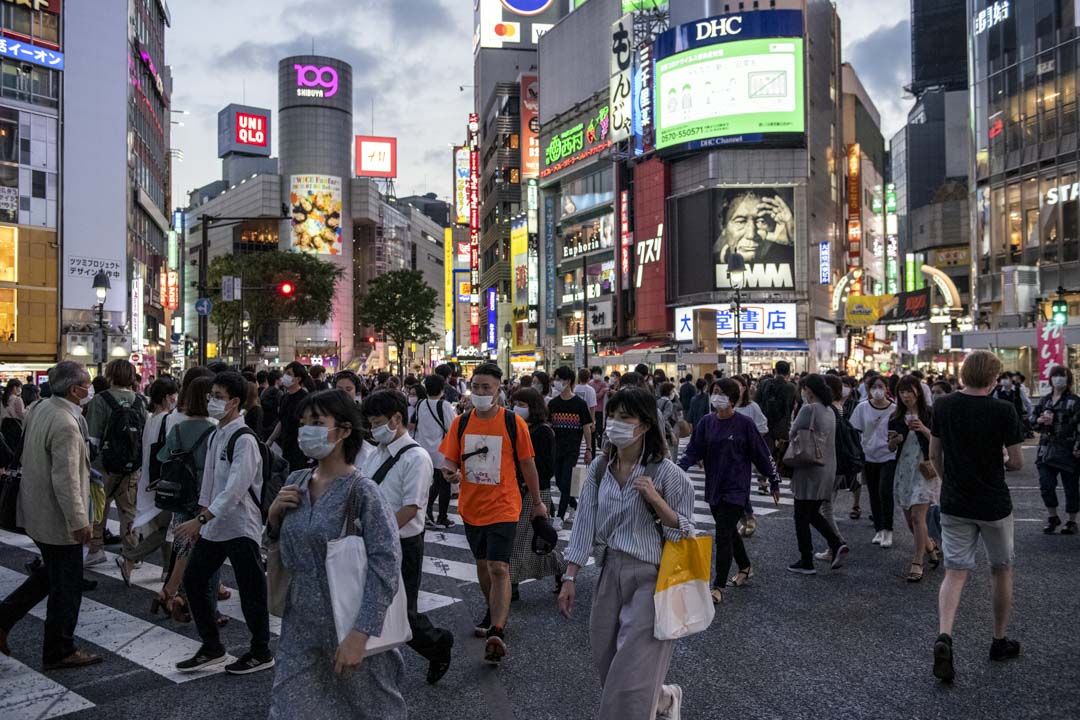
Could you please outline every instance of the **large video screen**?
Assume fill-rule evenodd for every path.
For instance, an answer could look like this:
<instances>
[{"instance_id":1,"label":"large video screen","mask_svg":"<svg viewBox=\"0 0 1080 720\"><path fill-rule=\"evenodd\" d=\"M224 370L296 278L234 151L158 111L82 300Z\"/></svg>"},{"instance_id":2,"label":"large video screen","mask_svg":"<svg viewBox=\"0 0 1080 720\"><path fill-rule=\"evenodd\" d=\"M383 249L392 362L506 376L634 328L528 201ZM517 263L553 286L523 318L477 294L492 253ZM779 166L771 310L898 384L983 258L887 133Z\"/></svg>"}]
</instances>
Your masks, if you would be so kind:
<instances>
[{"instance_id":1,"label":"large video screen","mask_svg":"<svg viewBox=\"0 0 1080 720\"><path fill-rule=\"evenodd\" d=\"M769 38L729 42L692 49L655 62L656 145L658 149L692 142L740 136L804 132L803 40L799 38Z\"/></svg>"}]
</instances>

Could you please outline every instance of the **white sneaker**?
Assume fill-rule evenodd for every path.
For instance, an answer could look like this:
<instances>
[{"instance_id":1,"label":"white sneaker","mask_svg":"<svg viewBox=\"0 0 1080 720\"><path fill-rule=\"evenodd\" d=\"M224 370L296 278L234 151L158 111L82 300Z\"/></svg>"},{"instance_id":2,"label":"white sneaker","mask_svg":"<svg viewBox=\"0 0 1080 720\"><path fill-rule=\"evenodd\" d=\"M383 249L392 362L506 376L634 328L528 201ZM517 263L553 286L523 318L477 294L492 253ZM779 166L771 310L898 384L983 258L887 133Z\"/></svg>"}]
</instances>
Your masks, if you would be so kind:
<instances>
[{"instance_id":1,"label":"white sneaker","mask_svg":"<svg viewBox=\"0 0 1080 720\"><path fill-rule=\"evenodd\" d=\"M98 565L104 563L106 560L106 555L103 549L102 550L92 551L88 553L83 562L84 567Z\"/></svg>"},{"instance_id":2,"label":"white sneaker","mask_svg":"<svg viewBox=\"0 0 1080 720\"><path fill-rule=\"evenodd\" d=\"M893 545L893 531L882 531L882 538L880 544L882 548L891 548Z\"/></svg>"},{"instance_id":3,"label":"white sneaker","mask_svg":"<svg viewBox=\"0 0 1080 720\"><path fill-rule=\"evenodd\" d=\"M833 561L832 552L830 549L826 549L823 551L814 554L815 559L819 561Z\"/></svg>"},{"instance_id":4,"label":"white sneaker","mask_svg":"<svg viewBox=\"0 0 1080 720\"><path fill-rule=\"evenodd\" d=\"M872 544L881 544L884 536L884 531L878 531L874 536L872 540Z\"/></svg>"},{"instance_id":5,"label":"white sneaker","mask_svg":"<svg viewBox=\"0 0 1080 720\"><path fill-rule=\"evenodd\" d=\"M669 685L663 685L662 688L667 695L670 696L670 703L666 709L662 711L658 711L656 716L657 720L681 720L681 704L683 692L681 686L674 684Z\"/></svg>"},{"instance_id":6,"label":"white sneaker","mask_svg":"<svg viewBox=\"0 0 1080 720\"><path fill-rule=\"evenodd\" d=\"M557 531L563 530L563 523L562 519L561 519L556 516L551 518L551 524L553 528Z\"/></svg>"},{"instance_id":7,"label":"white sneaker","mask_svg":"<svg viewBox=\"0 0 1080 720\"><path fill-rule=\"evenodd\" d=\"M574 507L568 507L565 515L564 519L567 524L572 524L573 521L576 514Z\"/></svg>"}]
</instances>

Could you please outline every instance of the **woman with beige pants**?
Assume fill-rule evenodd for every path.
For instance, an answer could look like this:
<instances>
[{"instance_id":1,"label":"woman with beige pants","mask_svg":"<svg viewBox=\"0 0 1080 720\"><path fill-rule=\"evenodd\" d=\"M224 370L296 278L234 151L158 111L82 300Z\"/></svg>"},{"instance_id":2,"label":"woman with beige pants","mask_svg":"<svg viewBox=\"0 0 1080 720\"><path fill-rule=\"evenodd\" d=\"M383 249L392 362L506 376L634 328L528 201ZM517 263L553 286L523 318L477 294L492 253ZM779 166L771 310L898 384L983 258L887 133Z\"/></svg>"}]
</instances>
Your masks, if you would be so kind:
<instances>
[{"instance_id":1,"label":"woman with beige pants","mask_svg":"<svg viewBox=\"0 0 1080 720\"><path fill-rule=\"evenodd\" d=\"M594 666L600 678L602 693L596 717L600 720L679 720L683 690L677 685L663 685L674 648L674 642L654 639L654 596L664 540L678 541L693 534L694 491L685 473L665 456L666 450L655 398L646 390L630 386L609 397L606 410L608 447L591 465L566 556L569 563L559 597L560 612L569 619L573 608L577 575L592 554L602 571L594 595L590 618L590 640Z\"/></svg>"}]
</instances>

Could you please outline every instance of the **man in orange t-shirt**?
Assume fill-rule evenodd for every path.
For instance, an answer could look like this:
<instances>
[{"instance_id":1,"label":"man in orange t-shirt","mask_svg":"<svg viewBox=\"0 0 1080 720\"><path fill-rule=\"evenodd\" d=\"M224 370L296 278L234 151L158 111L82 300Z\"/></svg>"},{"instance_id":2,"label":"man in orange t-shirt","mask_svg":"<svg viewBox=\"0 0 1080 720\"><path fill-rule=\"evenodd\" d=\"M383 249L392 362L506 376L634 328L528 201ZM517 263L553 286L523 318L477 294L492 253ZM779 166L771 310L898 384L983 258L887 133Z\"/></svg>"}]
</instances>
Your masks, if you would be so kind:
<instances>
[{"instance_id":1,"label":"man in orange t-shirt","mask_svg":"<svg viewBox=\"0 0 1080 720\"><path fill-rule=\"evenodd\" d=\"M496 405L501 383L502 372L497 365L488 363L476 367L471 382L472 410L454 419L438 451L445 457L444 472L450 483L460 483L458 510L464 522L466 536L477 563L478 580L489 609L475 631L479 637L486 637L485 661L497 665L506 654L504 628L508 619L511 593L509 565L514 543L516 527L522 508L518 469L533 501L532 517L547 517L547 508L541 497L532 444L526 422L515 414L510 417L516 430L514 443L509 436L506 410ZM516 461L513 449L516 444Z\"/></svg>"}]
</instances>

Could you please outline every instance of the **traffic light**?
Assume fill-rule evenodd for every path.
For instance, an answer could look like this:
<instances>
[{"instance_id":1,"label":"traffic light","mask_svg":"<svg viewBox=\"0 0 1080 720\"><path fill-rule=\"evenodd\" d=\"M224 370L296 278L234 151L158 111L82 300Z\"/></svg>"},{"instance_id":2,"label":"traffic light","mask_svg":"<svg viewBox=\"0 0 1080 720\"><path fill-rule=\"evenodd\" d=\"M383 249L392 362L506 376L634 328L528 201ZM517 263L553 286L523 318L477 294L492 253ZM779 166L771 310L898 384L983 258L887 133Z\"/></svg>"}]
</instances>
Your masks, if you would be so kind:
<instances>
[{"instance_id":1,"label":"traffic light","mask_svg":"<svg viewBox=\"0 0 1080 720\"><path fill-rule=\"evenodd\" d=\"M289 281L281 281L278 286L278 294L284 297L292 297L295 291L295 286L293 282Z\"/></svg>"},{"instance_id":2,"label":"traffic light","mask_svg":"<svg viewBox=\"0 0 1080 720\"><path fill-rule=\"evenodd\" d=\"M1066 300L1063 299L1053 300L1052 307L1052 324L1062 327L1066 325L1068 321L1068 304Z\"/></svg>"},{"instance_id":3,"label":"traffic light","mask_svg":"<svg viewBox=\"0 0 1080 720\"><path fill-rule=\"evenodd\" d=\"M377 344L376 343L376 338L373 336L368 336L367 340L368 344L373 345Z\"/></svg>"}]
</instances>

